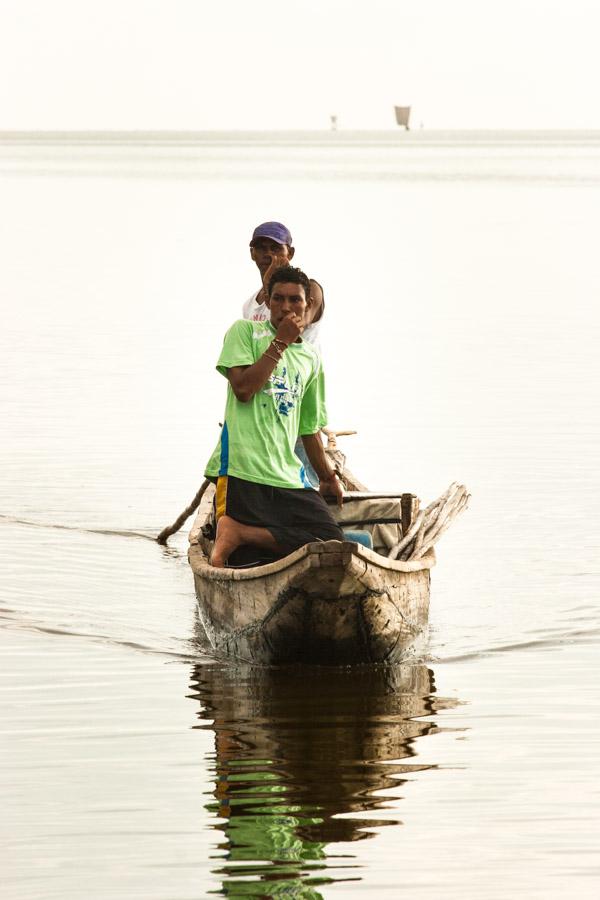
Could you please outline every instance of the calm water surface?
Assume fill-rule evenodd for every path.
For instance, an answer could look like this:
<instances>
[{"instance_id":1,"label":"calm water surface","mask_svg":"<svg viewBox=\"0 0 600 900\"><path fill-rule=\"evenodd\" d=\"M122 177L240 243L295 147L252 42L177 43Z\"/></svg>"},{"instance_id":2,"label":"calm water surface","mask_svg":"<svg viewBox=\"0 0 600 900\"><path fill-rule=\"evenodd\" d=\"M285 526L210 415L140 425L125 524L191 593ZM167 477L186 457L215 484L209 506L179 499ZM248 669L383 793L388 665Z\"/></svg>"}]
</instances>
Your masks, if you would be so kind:
<instances>
[{"instance_id":1,"label":"calm water surface","mask_svg":"<svg viewBox=\"0 0 600 900\"><path fill-rule=\"evenodd\" d=\"M596 689L600 640L598 502L600 275L597 265L597 213L600 196L600 134L376 134L229 135L0 140L1 421L0 558L3 885L6 898L106 898L301 897L538 898L599 896L600 706ZM255 223L273 217L291 224L298 262L325 285L328 327L324 338L331 424L360 431L343 444L355 472L374 489L414 490L428 503L457 478L471 487L472 507L441 540L432 582L431 624L426 640L395 669L261 670L212 659L199 632L184 533L162 549L151 540L191 500L216 439L225 384L213 368L223 334L257 283L246 247Z\"/></svg>"}]
</instances>

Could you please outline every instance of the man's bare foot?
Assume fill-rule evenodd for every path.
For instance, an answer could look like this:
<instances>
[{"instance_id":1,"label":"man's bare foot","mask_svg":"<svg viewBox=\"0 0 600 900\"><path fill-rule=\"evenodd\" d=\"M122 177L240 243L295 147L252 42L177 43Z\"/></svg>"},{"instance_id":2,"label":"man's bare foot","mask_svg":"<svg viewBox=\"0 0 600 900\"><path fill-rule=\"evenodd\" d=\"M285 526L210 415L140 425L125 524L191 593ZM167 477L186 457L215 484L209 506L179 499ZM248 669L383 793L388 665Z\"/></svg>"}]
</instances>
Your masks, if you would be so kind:
<instances>
[{"instance_id":1,"label":"man's bare foot","mask_svg":"<svg viewBox=\"0 0 600 900\"><path fill-rule=\"evenodd\" d=\"M214 567L224 567L230 555L242 544L247 544L263 548L273 552L284 552L276 543L271 533L266 528L244 525L226 514L218 518L215 541L210 559L210 565Z\"/></svg>"},{"instance_id":2,"label":"man's bare foot","mask_svg":"<svg viewBox=\"0 0 600 900\"><path fill-rule=\"evenodd\" d=\"M229 516L223 515L218 521L216 531L216 539L210 559L210 565L216 567L224 567L230 554L242 543L240 534L241 528L240 524Z\"/></svg>"}]
</instances>

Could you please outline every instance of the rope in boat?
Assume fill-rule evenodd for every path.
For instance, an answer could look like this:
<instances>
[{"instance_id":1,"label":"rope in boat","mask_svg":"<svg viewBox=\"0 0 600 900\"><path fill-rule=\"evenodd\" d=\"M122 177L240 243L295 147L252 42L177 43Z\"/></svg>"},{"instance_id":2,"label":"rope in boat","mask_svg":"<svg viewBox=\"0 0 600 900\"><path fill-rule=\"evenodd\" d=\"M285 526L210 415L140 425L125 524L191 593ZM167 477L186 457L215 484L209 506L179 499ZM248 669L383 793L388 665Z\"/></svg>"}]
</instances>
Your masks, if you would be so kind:
<instances>
[{"instance_id":1,"label":"rope in boat","mask_svg":"<svg viewBox=\"0 0 600 900\"><path fill-rule=\"evenodd\" d=\"M162 545L166 545L168 538L178 531L189 517L198 507L205 491L210 483L207 479L204 481L190 504L180 515L171 526L166 528L157 536L156 541Z\"/></svg>"},{"instance_id":2,"label":"rope in boat","mask_svg":"<svg viewBox=\"0 0 600 900\"><path fill-rule=\"evenodd\" d=\"M430 504L426 509L419 512L407 533L390 551L389 558L404 560L417 560L422 558L434 545L442 534L459 514L467 508L470 496L465 486L454 481L444 494Z\"/></svg>"}]
</instances>

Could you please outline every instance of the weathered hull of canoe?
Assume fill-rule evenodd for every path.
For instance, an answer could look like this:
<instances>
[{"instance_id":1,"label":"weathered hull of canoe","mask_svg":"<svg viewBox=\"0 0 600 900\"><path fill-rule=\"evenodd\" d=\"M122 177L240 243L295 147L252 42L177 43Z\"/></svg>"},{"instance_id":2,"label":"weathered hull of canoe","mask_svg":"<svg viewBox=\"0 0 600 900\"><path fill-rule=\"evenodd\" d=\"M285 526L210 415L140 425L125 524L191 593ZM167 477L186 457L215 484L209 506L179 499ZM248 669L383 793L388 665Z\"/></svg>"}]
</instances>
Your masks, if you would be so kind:
<instances>
[{"instance_id":1,"label":"weathered hull of canoe","mask_svg":"<svg viewBox=\"0 0 600 900\"><path fill-rule=\"evenodd\" d=\"M222 569L210 567L202 545L192 539L189 558L194 575L200 618L212 647L219 653L261 664L295 663L342 664L396 661L422 630L428 619L430 570L436 560L432 551L417 562L391 561L355 543L333 541L306 545L283 559L260 567L244 569Z\"/></svg>"}]
</instances>

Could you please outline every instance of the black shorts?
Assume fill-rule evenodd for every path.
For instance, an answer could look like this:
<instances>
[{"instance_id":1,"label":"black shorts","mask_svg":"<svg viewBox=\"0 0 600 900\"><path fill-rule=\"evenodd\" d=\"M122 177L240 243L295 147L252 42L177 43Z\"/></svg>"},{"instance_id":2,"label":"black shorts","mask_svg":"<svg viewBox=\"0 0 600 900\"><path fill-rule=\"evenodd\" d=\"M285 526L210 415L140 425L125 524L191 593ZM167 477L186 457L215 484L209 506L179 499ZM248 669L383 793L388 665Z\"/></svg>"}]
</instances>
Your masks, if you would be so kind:
<instances>
[{"instance_id":1,"label":"black shorts","mask_svg":"<svg viewBox=\"0 0 600 900\"><path fill-rule=\"evenodd\" d=\"M312 489L287 489L247 481L231 476L220 476L217 481L217 488L215 498L216 518L226 514L242 524L266 528L272 535L278 545L286 554L312 541L344 540L343 532L333 518L326 503L320 494Z\"/></svg>"}]
</instances>

